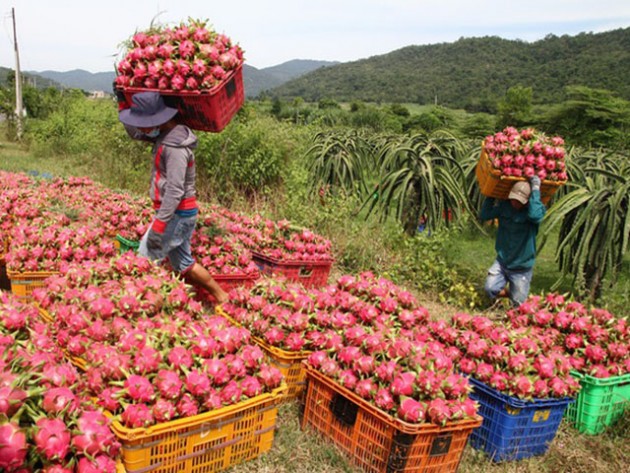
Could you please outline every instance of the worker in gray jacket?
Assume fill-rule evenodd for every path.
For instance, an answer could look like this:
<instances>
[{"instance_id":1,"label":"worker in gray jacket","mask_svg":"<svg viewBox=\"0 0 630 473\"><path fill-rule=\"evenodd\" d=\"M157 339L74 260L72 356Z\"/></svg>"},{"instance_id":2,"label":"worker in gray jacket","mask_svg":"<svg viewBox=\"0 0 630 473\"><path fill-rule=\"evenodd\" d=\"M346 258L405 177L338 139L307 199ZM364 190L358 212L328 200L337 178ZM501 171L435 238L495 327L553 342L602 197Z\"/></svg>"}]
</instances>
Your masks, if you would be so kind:
<instances>
[{"instance_id":1,"label":"worker in gray jacket","mask_svg":"<svg viewBox=\"0 0 630 473\"><path fill-rule=\"evenodd\" d=\"M227 301L227 295L210 275L207 270L194 260L191 253L191 239L195 226L198 213L195 185L195 161L194 150L197 145L197 138L188 127L177 123L174 118L178 110L167 106L158 92L142 92L133 95L131 107L119 111L119 119L133 138L153 142L153 166L151 174L150 194L156 213L149 229L140 241L139 254L154 260L161 260L167 256L173 269L181 273L194 285L204 288L220 303Z\"/></svg>"}]
</instances>

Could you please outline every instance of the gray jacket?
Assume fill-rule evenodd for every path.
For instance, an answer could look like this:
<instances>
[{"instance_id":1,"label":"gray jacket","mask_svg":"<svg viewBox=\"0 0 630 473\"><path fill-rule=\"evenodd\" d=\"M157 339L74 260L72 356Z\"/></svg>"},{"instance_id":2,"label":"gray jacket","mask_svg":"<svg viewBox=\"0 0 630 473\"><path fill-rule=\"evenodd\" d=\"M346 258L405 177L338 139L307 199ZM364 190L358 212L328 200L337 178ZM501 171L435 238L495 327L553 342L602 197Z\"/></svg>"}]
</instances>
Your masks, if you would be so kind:
<instances>
[{"instance_id":1,"label":"gray jacket","mask_svg":"<svg viewBox=\"0 0 630 473\"><path fill-rule=\"evenodd\" d=\"M187 126L177 125L165 135L160 135L153 146L153 167L151 175L150 196L154 203L154 207L157 211L155 221L152 227L155 231L162 232L176 211L191 211L197 209L195 185L195 179L196 175L194 151L197 145L197 138Z\"/></svg>"}]
</instances>

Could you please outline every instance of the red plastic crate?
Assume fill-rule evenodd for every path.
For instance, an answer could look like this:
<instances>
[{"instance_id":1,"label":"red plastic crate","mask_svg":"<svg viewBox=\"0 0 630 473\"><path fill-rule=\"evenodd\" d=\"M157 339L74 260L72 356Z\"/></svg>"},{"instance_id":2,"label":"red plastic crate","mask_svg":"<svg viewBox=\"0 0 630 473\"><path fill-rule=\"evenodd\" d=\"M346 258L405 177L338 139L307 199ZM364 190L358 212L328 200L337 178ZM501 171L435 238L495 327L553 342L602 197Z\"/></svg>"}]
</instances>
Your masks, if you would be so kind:
<instances>
[{"instance_id":1,"label":"red plastic crate","mask_svg":"<svg viewBox=\"0 0 630 473\"><path fill-rule=\"evenodd\" d=\"M300 283L306 287L320 287L326 285L333 261L281 261L267 256L257 252L252 252L253 260L263 274L273 276L283 276L288 280Z\"/></svg>"},{"instance_id":2,"label":"red plastic crate","mask_svg":"<svg viewBox=\"0 0 630 473\"><path fill-rule=\"evenodd\" d=\"M235 288L242 287L252 287L261 275L257 272L252 274L211 274L212 277L223 290L227 292ZM214 303L214 298L205 290L201 288L195 287L196 297L198 301Z\"/></svg>"},{"instance_id":3,"label":"red plastic crate","mask_svg":"<svg viewBox=\"0 0 630 473\"><path fill-rule=\"evenodd\" d=\"M242 74L242 65L230 72L226 79L212 89L196 91L181 91L165 90L134 87L117 88L116 92L119 102L125 101L130 104L134 93L151 91L160 93L168 106L178 109L179 113L175 118L181 123L195 130L214 132L219 132L225 128L232 118L242 106L245 99Z\"/></svg>"}]
</instances>

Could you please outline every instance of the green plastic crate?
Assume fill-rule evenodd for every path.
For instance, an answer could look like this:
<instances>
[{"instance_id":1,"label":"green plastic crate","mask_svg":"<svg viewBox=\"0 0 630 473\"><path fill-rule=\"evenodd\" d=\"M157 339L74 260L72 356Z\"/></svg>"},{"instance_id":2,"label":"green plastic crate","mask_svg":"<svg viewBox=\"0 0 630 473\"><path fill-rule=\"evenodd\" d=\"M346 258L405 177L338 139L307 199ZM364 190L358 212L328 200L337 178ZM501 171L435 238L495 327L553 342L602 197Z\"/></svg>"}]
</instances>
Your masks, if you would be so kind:
<instances>
[{"instance_id":1,"label":"green plastic crate","mask_svg":"<svg viewBox=\"0 0 630 473\"><path fill-rule=\"evenodd\" d=\"M119 244L119 249L120 253L124 253L131 250L132 251L137 252L140 245L140 241L132 241L125 238L118 234L116 238Z\"/></svg>"},{"instance_id":2,"label":"green plastic crate","mask_svg":"<svg viewBox=\"0 0 630 473\"><path fill-rule=\"evenodd\" d=\"M630 374L601 379L571 371L571 375L579 380L582 387L575 402L567 408L566 418L582 433L594 435L603 432L606 428L614 423L624 415L625 410L630 409Z\"/></svg>"}]
</instances>

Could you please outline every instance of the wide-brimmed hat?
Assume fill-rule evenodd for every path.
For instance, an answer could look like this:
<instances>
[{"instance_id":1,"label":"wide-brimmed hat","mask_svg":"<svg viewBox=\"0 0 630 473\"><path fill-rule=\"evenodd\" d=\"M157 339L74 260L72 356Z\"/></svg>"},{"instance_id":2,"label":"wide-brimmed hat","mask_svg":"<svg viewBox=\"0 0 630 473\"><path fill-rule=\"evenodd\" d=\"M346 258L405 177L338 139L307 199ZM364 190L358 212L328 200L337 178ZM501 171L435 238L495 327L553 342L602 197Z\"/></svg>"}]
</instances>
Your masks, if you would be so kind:
<instances>
[{"instance_id":1,"label":"wide-brimmed hat","mask_svg":"<svg viewBox=\"0 0 630 473\"><path fill-rule=\"evenodd\" d=\"M139 128L148 128L158 126L167 122L177 114L178 110L167 106L159 93L155 92L140 92L132 95L132 104L130 108L119 111L119 120L124 124Z\"/></svg>"},{"instance_id":2,"label":"wide-brimmed hat","mask_svg":"<svg viewBox=\"0 0 630 473\"><path fill-rule=\"evenodd\" d=\"M508 196L508 199L512 199L516 200L520 202L524 205L528 202L531 192L531 188L528 182L522 181L518 181L520 182L515 183L512 188Z\"/></svg>"}]
</instances>

